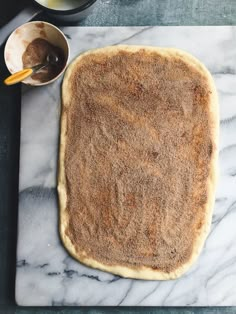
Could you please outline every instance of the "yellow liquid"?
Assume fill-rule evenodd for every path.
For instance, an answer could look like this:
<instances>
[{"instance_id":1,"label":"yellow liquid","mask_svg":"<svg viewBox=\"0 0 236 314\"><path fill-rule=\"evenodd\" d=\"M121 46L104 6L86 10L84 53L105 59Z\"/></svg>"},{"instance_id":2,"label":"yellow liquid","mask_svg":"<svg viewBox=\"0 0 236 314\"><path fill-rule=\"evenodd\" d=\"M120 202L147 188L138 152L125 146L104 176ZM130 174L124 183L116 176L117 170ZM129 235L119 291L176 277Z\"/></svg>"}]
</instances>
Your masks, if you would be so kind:
<instances>
[{"instance_id":1,"label":"yellow liquid","mask_svg":"<svg viewBox=\"0 0 236 314\"><path fill-rule=\"evenodd\" d=\"M62 10L68 10L73 9L79 6L78 5L79 0L37 0L37 2L46 7L51 9Z\"/></svg>"},{"instance_id":2,"label":"yellow liquid","mask_svg":"<svg viewBox=\"0 0 236 314\"><path fill-rule=\"evenodd\" d=\"M59 6L60 6L62 1L60 0L48 0L47 6L51 8L55 8Z\"/></svg>"}]
</instances>

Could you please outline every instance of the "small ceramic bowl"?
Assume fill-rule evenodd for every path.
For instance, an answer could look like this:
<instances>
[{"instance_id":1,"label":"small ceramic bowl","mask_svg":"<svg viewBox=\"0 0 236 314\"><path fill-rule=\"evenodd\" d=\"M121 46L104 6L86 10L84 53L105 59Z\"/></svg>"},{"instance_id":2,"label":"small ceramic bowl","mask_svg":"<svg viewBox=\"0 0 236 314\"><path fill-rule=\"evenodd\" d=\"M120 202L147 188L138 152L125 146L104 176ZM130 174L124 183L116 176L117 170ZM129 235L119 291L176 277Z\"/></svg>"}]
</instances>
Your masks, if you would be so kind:
<instances>
[{"instance_id":1,"label":"small ceramic bowl","mask_svg":"<svg viewBox=\"0 0 236 314\"><path fill-rule=\"evenodd\" d=\"M69 55L69 47L68 42L65 36L58 28L51 24L46 22L38 21L34 21L32 22L26 23L17 28L10 36L7 41L5 47L4 56L6 65L8 69L12 74L19 71L23 69L22 56L27 47L34 39L38 38L42 38L46 40L50 43L62 49L64 53L65 61L65 65L57 76L46 82L42 82L35 80L30 77L25 79L23 83L30 85L36 86L40 86L48 84L56 80L60 76L61 76L65 69L68 61Z\"/></svg>"}]
</instances>

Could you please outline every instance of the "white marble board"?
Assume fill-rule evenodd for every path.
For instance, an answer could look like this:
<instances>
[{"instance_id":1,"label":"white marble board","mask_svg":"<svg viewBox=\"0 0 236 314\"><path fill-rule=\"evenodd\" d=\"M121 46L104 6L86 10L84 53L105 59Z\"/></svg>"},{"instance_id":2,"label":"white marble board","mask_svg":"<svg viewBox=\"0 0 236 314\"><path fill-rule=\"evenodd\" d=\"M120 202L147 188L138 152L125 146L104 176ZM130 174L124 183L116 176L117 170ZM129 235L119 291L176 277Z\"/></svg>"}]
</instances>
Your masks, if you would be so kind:
<instances>
[{"instance_id":1,"label":"white marble board","mask_svg":"<svg viewBox=\"0 0 236 314\"><path fill-rule=\"evenodd\" d=\"M71 59L87 49L118 44L131 44L178 47L190 52L202 61L212 73L219 93L220 109L220 148L219 159L220 173L211 231L199 259L181 279L170 281L147 281L123 279L111 274L85 267L71 258L61 244L58 233L58 209L56 187L56 177L60 108L60 80L45 87L23 88L22 97L19 206L16 287L16 300L19 305L90 305L191 306L236 305L236 27L222 27L104 27L100 28L86 27L66 27L62 29L69 39L71 50Z\"/></svg>"}]
</instances>

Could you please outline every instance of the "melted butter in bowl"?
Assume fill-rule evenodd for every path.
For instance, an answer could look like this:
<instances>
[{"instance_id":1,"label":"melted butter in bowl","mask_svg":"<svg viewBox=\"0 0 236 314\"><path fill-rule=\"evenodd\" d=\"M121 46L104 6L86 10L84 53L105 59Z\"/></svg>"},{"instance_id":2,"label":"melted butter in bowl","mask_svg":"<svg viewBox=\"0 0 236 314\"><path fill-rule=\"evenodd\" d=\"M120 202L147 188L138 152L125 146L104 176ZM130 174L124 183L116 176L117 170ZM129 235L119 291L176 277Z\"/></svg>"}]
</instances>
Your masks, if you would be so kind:
<instances>
[{"instance_id":1,"label":"melted butter in bowl","mask_svg":"<svg viewBox=\"0 0 236 314\"><path fill-rule=\"evenodd\" d=\"M75 0L69 0L65 1L61 0L38 0L37 2L42 5L48 8L58 10L70 10L74 9L78 7L80 3L79 2L81 1Z\"/></svg>"}]
</instances>

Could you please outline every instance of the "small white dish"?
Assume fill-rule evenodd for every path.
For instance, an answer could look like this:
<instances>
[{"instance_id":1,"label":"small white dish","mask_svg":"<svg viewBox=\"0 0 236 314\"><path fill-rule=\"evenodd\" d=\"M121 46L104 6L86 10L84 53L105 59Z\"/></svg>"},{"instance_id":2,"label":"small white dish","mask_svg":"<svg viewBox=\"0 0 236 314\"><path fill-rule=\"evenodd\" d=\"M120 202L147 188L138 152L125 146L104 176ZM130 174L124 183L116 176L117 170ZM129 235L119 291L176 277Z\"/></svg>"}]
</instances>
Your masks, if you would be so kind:
<instances>
[{"instance_id":1,"label":"small white dish","mask_svg":"<svg viewBox=\"0 0 236 314\"><path fill-rule=\"evenodd\" d=\"M69 45L67 40L65 36L62 31L55 26L49 23L41 21L34 21L32 22L26 23L17 28L9 37L6 43L4 53L5 62L8 69L11 74L19 71L23 69L22 56L27 47L34 39L38 38L42 38L46 40L50 43L62 49L64 53L65 60L65 64L60 73L55 77L50 80L45 82L41 82L30 77L21 82L29 85L38 86L46 85L55 81L64 72L68 62L69 56Z\"/></svg>"}]
</instances>

